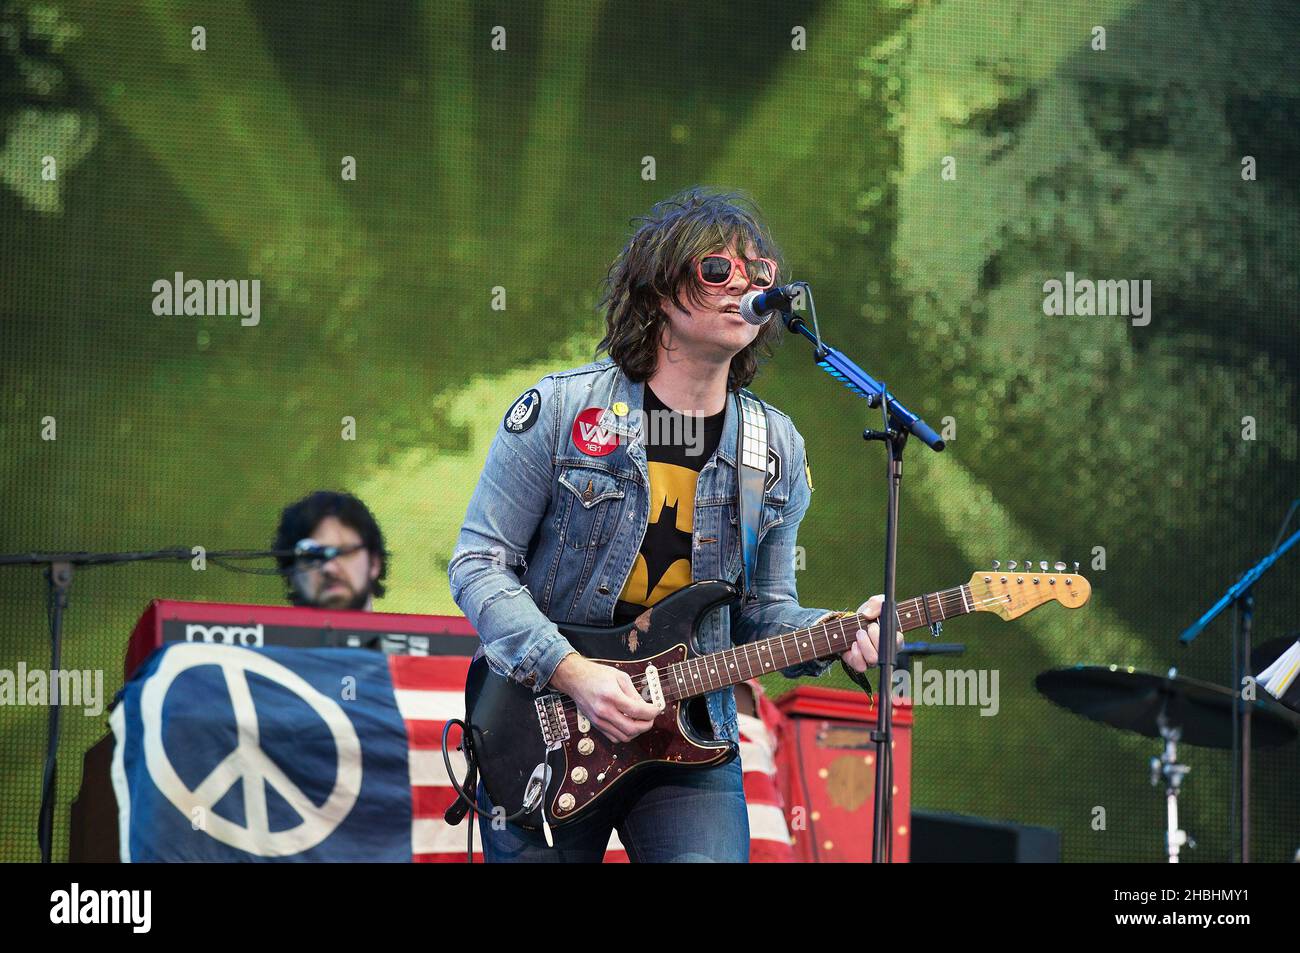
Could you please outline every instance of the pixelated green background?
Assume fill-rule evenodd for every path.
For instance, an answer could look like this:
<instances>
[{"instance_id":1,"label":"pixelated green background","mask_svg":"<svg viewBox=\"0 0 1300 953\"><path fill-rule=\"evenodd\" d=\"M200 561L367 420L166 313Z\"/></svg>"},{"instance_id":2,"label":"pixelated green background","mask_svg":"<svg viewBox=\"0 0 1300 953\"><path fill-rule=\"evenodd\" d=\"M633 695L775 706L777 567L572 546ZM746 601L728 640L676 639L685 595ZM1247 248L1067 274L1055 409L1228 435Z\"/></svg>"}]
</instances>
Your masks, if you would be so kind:
<instances>
[{"instance_id":1,"label":"pixelated green background","mask_svg":"<svg viewBox=\"0 0 1300 953\"><path fill-rule=\"evenodd\" d=\"M985 719L974 708L920 709L915 734L915 805L1059 828L1066 860L1159 860L1164 812L1145 765L1158 746L1063 713L1033 691L1035 673L1075 662L1110 662L1227 681L1228 623L1222 620L1187 651L1174 638L1270 541L1298 485L1296 283L1300 99L1293 66L1300 16L1293 3L1035 2L383 3L158 2L0 3L0 551L267 545L281 506L315 487L349 487L372 505L395 551L385 611L453 613L445 565L490 437L509 401L547 371L588 361L600 335L597 284L637 213L695 182L747 190L760 203L798 276L814 283L824 332L937 425L951 415L957 432L943 456L912 446L903 501L900 596L953 585L995 558L1105 560L1086 610L1043 609L1010 624L982 615L951 624L944 636L969 648L956 665L1000 670L1001 712ZM849 608L881 587L884 452L856 437L874 415L812 366L803 342L788 341L754 388L793 416L807 440L818 492L801 531L803 603ZM278 603L277 580L176 563L84 570L75 578L63 664L103 670L116 691L126 635L151 597ZM33 860L45 711L0 710L0 858ZM1118 317L1044 317L1042 283L1065 275L1151 280L1155 311L1147 328ZM261 278L262 320L153 316L151 283L178 271L199 278ZM1256 758L1256 857L1284 861L1300 846L1294 745ZM43 583L36 569L0 570L0 668L48 666ZM1226 752L1188 747L1183 823L1200 844L1187 861L1229 856ZM1299 557L1294 554L1258 587L1258 641L1297 629ZM104 718L65 718L56 844L66 857L67 807L80 779L80 753L104 731ZM59 159L57 181L40 179L41 156ZM207 51L190 50L192 25L207 28ZM357 181L340 179L342 156L357 158ZM57 419L57 441L39 439L44 416ZM342 417L356 418L357 440L340 440ZM495 25L506 27L507 50L489 49ZM793 27L807 28L807 50L791 49ZM1258 180L1241 179L1245 155L1258 161ZM496 286L507 288L507 310L489 307ZM940 180L943 157L955 159L956 180ZM1091 49L1095 25L1106 27L1106 50Z\"/></svg>"}]
</instances>

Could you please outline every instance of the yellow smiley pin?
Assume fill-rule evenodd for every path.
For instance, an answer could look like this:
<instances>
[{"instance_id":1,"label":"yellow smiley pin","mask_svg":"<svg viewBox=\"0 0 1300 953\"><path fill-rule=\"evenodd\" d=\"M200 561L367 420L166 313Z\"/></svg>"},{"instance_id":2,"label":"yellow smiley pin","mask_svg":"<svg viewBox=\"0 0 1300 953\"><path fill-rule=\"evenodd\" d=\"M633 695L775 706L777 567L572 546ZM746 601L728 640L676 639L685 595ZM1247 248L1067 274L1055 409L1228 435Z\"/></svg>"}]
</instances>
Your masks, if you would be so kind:
<instances>
[{"instance_id":1,"label":"yellow smiley pin","mask_svg":"<svg viewBox=\"0 0 1300 953\"><path fill-rule=\"evenodd\" d=\"M625 416L628 412L629 408L625 402L620 401L614 403L611 409L616 416Z\"/></svg>"}]
</instances>

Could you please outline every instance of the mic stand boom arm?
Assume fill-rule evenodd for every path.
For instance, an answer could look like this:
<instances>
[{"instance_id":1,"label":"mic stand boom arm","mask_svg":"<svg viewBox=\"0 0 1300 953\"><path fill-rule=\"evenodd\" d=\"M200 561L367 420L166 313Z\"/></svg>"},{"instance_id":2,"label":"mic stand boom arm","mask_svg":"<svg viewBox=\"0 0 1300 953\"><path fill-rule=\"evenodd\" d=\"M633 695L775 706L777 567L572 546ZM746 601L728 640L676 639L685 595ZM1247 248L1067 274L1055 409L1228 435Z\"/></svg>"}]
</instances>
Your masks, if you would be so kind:
<instances>
[{"instance_id":1,"label":"mic stand boom arm","mask_svg":"<svg viewBox=\"0 0 1300 953\"><path fill-rule=\"evenodd\" d=\"M869 407L881 408L885 428L879 431L868 429L863 432L863 440L885 442L888 449L888 489L886 525L884 600L880 617L879 682L882 699L877 715L877 726L871 736L876 748L872 862L889 862L892 858L892 681L896 655L897 614L895 588L899 498L902 474L902 454L908 435L912 434L937 452L944 450L944 441L925 422L890 395L885 385L871 377L854 362L822 341L818 327L811 289L805 282L797 282L808 301L813 324L810 330L803 318L784 308L780 313L786 328L812 342L816 364L866 401Z\"/></svg>"}]
</instances>

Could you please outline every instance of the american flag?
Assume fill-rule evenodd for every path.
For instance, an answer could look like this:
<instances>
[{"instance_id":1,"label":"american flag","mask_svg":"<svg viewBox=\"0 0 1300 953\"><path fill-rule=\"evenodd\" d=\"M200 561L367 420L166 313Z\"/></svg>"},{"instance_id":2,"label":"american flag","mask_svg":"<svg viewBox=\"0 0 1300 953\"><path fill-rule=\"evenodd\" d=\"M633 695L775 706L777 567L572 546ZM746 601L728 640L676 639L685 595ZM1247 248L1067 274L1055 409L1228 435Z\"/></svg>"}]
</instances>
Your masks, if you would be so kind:
<instances>
[{"instance_id":1,"label":"american flag","mask_svg":"<svg viewBox=\"0 0 1300 953\"><path fill-rule=\"evenodd\" d=\"M468 817L458 826L447 825L442 815L457 797L441 756L441 737L446 720L464 717L464 685L469 663L464 657L390 656L389 665L399 713L405 722L410 748L413 861L431 863L465 863ZM791 862L793 858L774 762L776 726L782 715L755 685L761 718L741 714L741 755L751 834L751 862ZM447 739L454 773L463 780L466 768L463 754L452 748L460 744L460 729L454 726ZM615 831L611 835L604 862L625 864L629 858ZM481 830L475 830L475 862L482 862Z\"/></svg>"}]
</instances>

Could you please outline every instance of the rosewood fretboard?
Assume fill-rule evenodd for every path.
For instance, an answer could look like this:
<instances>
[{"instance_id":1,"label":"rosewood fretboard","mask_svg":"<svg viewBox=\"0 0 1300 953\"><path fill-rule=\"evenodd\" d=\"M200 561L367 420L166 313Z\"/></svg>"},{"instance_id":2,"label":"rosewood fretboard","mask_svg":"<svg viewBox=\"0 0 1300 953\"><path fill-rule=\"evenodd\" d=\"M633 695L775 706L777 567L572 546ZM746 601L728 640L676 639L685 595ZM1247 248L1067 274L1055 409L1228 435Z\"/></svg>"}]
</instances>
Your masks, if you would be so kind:
<instances>
[{"instance_id":1,"label":"rosewood fretboard","mask_svg":"<svg viewBox=\"0 0 1300 953\"><path fill-rule=\"evenodd\" d=\"M852 646L858 630L869 623L862 615L848 615L774 637L745 644L728 650L692 658L670 666L659 675L665 698L671 700L693 697L793 665L809 661L837 656ZM976 611L969 585L961 586L900 602L896 608L899 631L907 631Z\"/></svg>"}]
</instances>

